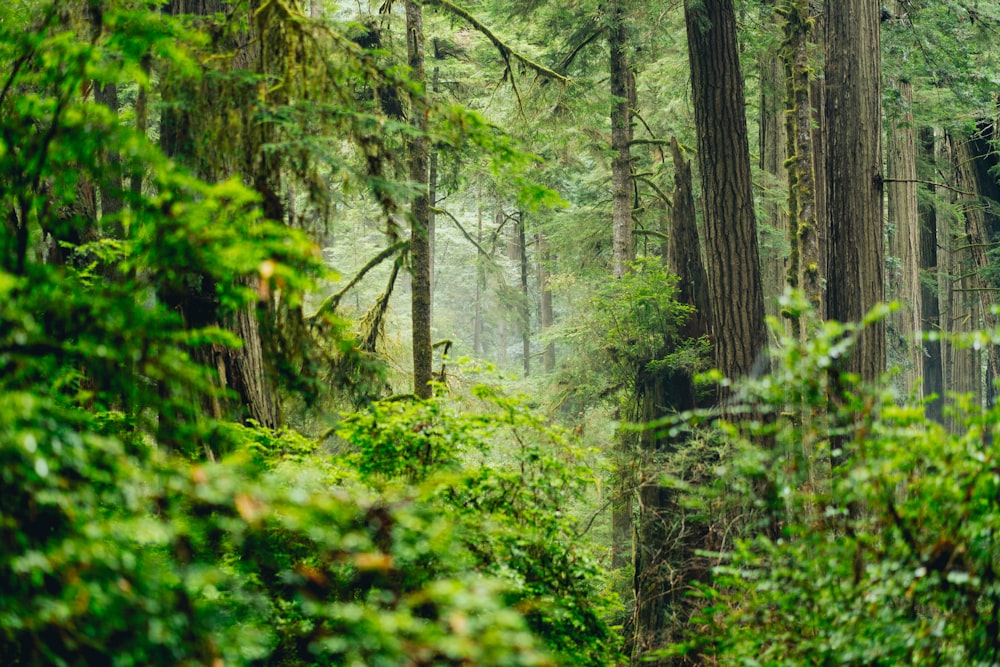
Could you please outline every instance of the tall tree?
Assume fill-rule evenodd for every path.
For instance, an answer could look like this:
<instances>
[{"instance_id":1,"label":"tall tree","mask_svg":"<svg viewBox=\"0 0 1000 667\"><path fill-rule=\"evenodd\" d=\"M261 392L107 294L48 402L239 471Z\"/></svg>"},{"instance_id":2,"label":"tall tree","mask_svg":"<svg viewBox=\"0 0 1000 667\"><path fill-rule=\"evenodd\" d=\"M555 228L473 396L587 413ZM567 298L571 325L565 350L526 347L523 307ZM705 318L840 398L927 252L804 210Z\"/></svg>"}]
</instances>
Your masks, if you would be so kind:
<instances>
[{"instance_id":1,"label":"tall tree","mask_svg":"<svg viewBox=\"0 0 1000 667\"><path fill-rule=\"evenodd\" d=\"M254 72L263 67L261 46L245 32L212 31L216 38L211 48L233 52L228 69L196 81L166 82L162 97L171 104L165 105L160 124L160 144L167 155L184 163L206 180L222 180L241 170L263 197L265 213L269 218L281 221L283 214L275 197L268 197L266 178L277 175L278 171L264 170L258 159L263 137L249 133L227 141L212 133L212 126L227 116L251 113L251 105L244 103L257 87L225 87L233 82L228 77L235 72ZM245 305L236 313L223 315L216 296L216 287L206 276L187 276L185 284L161 293L161 298L182 315L190 328L220 324L236 334L244 343L238 348L215 346L199 349L198 354L211 356L198 361L217 370L221 387L236 392L239 400L234 404L220 396L207 407L217 418L235 413L272 429L280 424L280 412L274 385L265 360L258 307ZM163 10L173 16L193 15L210 24L228 8L219 0L170 0ZM246 127L257 127L247 118L243 121ZM229 145L240 141L245 142L242 146Z\"/></svg>"},{"instance_id":2,"label":"tall tree","mask_svg":"<svg viewBox=\"0 0 1000 667\"><path fill-rule=\"evenodd\" d=\"M636 104L636 93L634 77L629 65L628 49L628 32L625 14L625 3L621 0L614 0L610 14L612 23L608 26L608 39L610 55L610 82L612 98L611 124L612 140L613 258L613 274L617 279L624 275L630 262L635 259L635 245L633 233L632 208L633 198L631 144L633 138L632 123L632 110Z\"/></svg>"},{"instance_id":3,"label":"tall tree","mask_svg":"<svg viewBox=\"0 0 1000 667\"><path fill-rule=\"evenodd\" d=\"M422 110L414 108L411 112L411 122L416 129L409 141L409 165L410 179L415 189L411 203L411 228L410 245L412 280L411 296L412 348L414 393L421 398L430 398L432 391L430 384L432 376L430 242L429 230L430 208L428 189L429 149L426 136L427 128L427 117ZM419 86L426 85L424 34L421 4L408 0L405 4L407 53L411 79Z\"/></svg>"},{"instance_id":4,"label":"tall tree","mask_svg":"<svg viewBox=\"0 0 1000 667\"><path fill-rule=\"evenodd\" d=\"M729 377L740 377L750 372L766 346L763 294L752 190L743 80L740 65L733 0L684 0L695 117L698 140L698 159L702 181L707 266L711 303L712 341L718 368Z\"/></svg>"},{"instance_id":5,"label":"tall tree","mask_svg":"<svg viewBox=\"0 0 1000 667\"><path fill-rule=\"evenodd\" d=\"M921 236L917 194L917 152L916 129L914 125L912 83L904 79L897 79L890 82L898 101L895 110L891 106L886 112L887 219L889 227L889 250L894 260L891 264L889 282L894 292L888 296L900 304L899 310L893 313L889 323L900 358L901 389L905 395L915 391L918 399L922 393L920 380L923 376L924 350L917 337L922 328L920 272Z\"/></svg>"},{"instance_id":6,"label":"tall tree","mask_svg":"<svg viewBox=\"0 0 1000 667\"><path fill-rule=\"evenodd\" d=\"M884 248L882 212L881 102L879 4L876 0L825 0L826 54L826 93L824 122L826 142L828 239L827 317L846 322L859 322L868 311L884 298ZM841 363L838 371L854 373L866 380L873 380L885 369L885 325L876 322L863 333L857 346Z\"/></svg>"}]
</instances>

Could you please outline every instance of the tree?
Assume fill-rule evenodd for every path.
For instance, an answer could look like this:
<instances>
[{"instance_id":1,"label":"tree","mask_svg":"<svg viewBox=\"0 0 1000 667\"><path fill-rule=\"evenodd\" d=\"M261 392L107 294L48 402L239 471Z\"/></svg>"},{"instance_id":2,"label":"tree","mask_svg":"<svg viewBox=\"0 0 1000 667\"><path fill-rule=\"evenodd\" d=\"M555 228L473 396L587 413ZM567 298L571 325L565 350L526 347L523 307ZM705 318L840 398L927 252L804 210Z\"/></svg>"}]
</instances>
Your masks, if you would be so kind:
<instances>
[{"instance_id":1,"label":"tree","mask_svg":"<svg viewBox=\"0 0 1000 667\"><path fill-rule=\"evenodd\" d=\"M612 100L611 125L612 175L613 223L613 274L616 279L622 277L627 270L629 262L635 260L635 242L633 237L632 206L633 181L632 176L631 143L633 138L632 123L632 110L636 105L636 94L634 77L629 65L628 50L628 29L624 3L620 0L615 0L609 13L610 21L607 30L610 55L610 81Z\"/></svg>"},{"instance_id":2,"label":"tree","mask_svg":"<svg viewBox=\"0 0 1000 667\"><path fill-rule=\"evenodd\" d=\"M409 175L415 189L411 202L411 223L410 248L412 281L411 285L411 306L413 370L413 381L414 393L420 398L429 398L432 392L430 384L432 377L430 242L429 230L430 210L428 187L428 171L429 149L427 142L427 117L422 109L412 108L411 113L411 122L417 130L409 143ZM413 81L419 86L426 85L422 7L414 1L408 0L405 4L407 56Z\"/></svg>"},{"instance_id":3,"label":"tree","mask_svg":"<svg viewBox=\"0 0 1000 667\"><path fill-rule=\"evenodd\" d=\"M685 11L695 119L698 137L698 160L702 184L707 266L711 303L712 341L717 366L725 375L735 378L751 373L767 347L763 295L751 180L744 93L737 40L735 12L732 0L685 0Z\"/></svg>"},{"instance_id":4,"label":"tree","mask_svg":"<svg viewBox=\"0 0 1000 667\"><path fill-rule=\"evenodd\" d=\"M879 5L872 0L828 0L825 4L826 48L826 92L824 124L825 133L828 233L826 311L829 318L843 322L859 322L878 303L884 300L884 243L882 217L881 86L879 39ZM886 360L884 324L878 323L867 329L855 349L838 366L838 372L855 374L866 381L873 381L884 371Z\"/></svg>"}]
</instances>

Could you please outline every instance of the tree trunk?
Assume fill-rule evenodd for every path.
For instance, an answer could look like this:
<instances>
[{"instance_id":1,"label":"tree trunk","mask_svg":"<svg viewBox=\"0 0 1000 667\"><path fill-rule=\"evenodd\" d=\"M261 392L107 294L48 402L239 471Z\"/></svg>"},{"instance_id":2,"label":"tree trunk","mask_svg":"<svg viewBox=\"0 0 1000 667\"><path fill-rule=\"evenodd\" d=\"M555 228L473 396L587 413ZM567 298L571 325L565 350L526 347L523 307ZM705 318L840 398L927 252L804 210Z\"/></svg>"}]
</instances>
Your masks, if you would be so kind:
<instances>
[{"instance_id":1,"label":"tree trunk","mask_svg":"<svg viewBox=\"0 0 1000 667\"><path fill-rule=\"evenodd\" d=\"M428 167L429 153L426 134L427 128L427 117L422 111L413 109L411 122L415 125L415 132L408 142L410 179L416 190L411 203L411 230L410 245L412 278L411 285L411 308L414 393L421 398L430 398L432 394L430 383L432 376L430 261L428 179ZM408 60L411 78L418 86L426 83L423 28L421 6L415 2L408 0L405 4Z\"/></svg>"},{"instance_id":2,"label":"tree trunk","mask_svg":"<svg viewBox=\"0 0 1000 667\"><path fill-rule=\"evenodd\" d=\"M948 278L939 269L938 246L938 216L935 203L929 203L920 207L920 266L922 274L920 296L921 329L927 332L938 332L942 330L939 297L939 285ZM923 361L923 394L928 397L935 396L927 405L926 414L931 419L943 424L943 405L944 389L942 371L942 349L940 340L925 340L923 344L926 356ZM933 165L936 157L936 141L933 128L922 128L920 135L920 149Z\"/></svg>"},{"instance_id":3,"label":"tree trunk","mask_svg":"<svg viewBox=\"0 0 1000 667\"><path fill-rule=\"evenodd\" d=\"M825 114L828 215L828 268L826 301L827 317L844 322L859 322L884 296L884 247L882 213L881 99L879 35L879 5L873 0L825 0L827 53L826 64L826 103ZM850 372L872 382L884 371L886 360L884 323L875 323L866 329L855 348L838 363L837 373Z\"/></svg>"},{"instance_id":4,"label":"tree trunk","mask_svg":"<svg viewBox=\"0 0 1000 667\"><path fill-rule=\"evenodd\" d=\"M234 390L239 398L235 403L222 398L212 398L206 408L218 417L254 420L266 428L277 428L281 420L273 382L265 360L256 305L248 305L233 313L223 314L215 297L214 285L203 276L191 276L186 280L191 287L179 292L161 295L168 304L182 314L189 327L224 326L243 341L242 347L201 349L195 352L204 364L217 370L221 388ZM220 180L231 176L236 166L200 151L199 147L213 142L200 140L199 133L210 124L197 114L211 113L224 114L245 112L224 107L211 78L205 77L199 90L173 91L178 100L185 96L208 105L207 109L192 110L183 106L166 106L161 116L160 142L165 154L186 164L204 179ZM262 161L260 147L265 141L264 136L248 134L242 139L253 144L242 147L247 163L241 167L263 198L265 215L279 221L283 218L280 207L268 206L272 172ZM257 45L246 34L227 37L214 48L233 51L232 68L253 71L264 68ZM226 9L220 0L171 0L163 10L172 15L190 14L209 17ZM132 189L141 188L141 182L132 181ZM139 122L144 122L145 114L142 110Z\"/></svg>"},{"instance_id":5,"label":"tree trunk","mask_svg":"<svg viewBox=\"0 0 1000 667\"><path fill-rule=\"evenodd\" d=\"M973 260L966 251L957 250L965 244L964 220L958 220L950 216L938 215L939 262L944 268L943 283L940 287L940 318L945 334L968 333L978 328L980 319L979 300L974 290L977 285ZM970 347L958 348L947 335L942 341L943 385L946 393L971 394L974 406L982 402L981 366L979 353ZM941 144L942 164L950 164L953 169L958 159L952 149L951 141L946 138ZM959 433L965 427L960 418L949 417L944 421L951 432ZM948 196L952 205L958 202L958 194L949 190Z\"/></svg>"},{"instance_id":6,"label":"tree trunk","mask_svg":"<svg viewBox=\"0 0 1000 667\"><path fill-rule=\"evenodd\" d=\"M544 232L539 231L536 235L537 255L537 277L540 294L540 321L541 333L544 338L554 324L552 294L548 276L549 266L551 259ZM545 373L551 373L555 366L555 342L547 341L544 348L543 357L543 369Z\"/></svg>"},{"instance_id":7,"label":"tree trunk","mask_svg":"<svg viewBox=\"0 0 1000 667\"><path fill-rule=\"evenodd\" d=\"M771 52L764 55L761 62L760 155L760 166L767 176L767 191L775 194L764 199L761 235L762 282L765 295L765 309L768 316L779 317L778 297L783 294L786 283L786 262L788 254L789 223L786 207L777 194L786 182L784 163L786 156L786 124L784 120L784 78L782 62L776 53ZM767 7L768 15L772 8Z\"/></svg>"},{"instance_id":8,"label":"tree trunk","mask_svg":"<svg viewBox=\"0 0 1000 667\"><path fill-rule=\"evenodd\" d=\"M990 239L987 228L986 212L980 190L975 164L977 159L969 139L951 141L955 168L954 184L957 189L971 194L962 196L960 202L965 225L964 247L971 259L975 279L970 290L978 297L980 309L980 325L987 330L997 330L997 316L992 312L997 301L995 295L996 284L987 277L992 265L987 251ZM993 380L1000 376L1000 348L990 343L986 348L986 368L985 397L987 405L992 405L995 391Z\"/></svg>"},{"instance_id":9,"label":"tree trunk","mask_svg":"<svg viewBox=\"0 0 1000 667\"><path fill-rule=\"evenodd\" d=\"M819 228L816 215L813 138L812 129L811 70L809 64L809 37L812 19L808 0L791 0L785 4L785 39L783 51L786 73L786 112L788 120L789 150L787 160L789 181L790 239L791 246L789 268L796 275L790 276L789 283L801 288L815 311L820 313L822 298L822 283Z\"/></svg>"},{"instance_id":10,"label":"tree trunk","mask_svg":"<svg viewBox=\"0 0 1000 667\"><path fill-rule=\"evenodd\" d=\"M658 461L683 443L655 438L648 431L640 441L643 466L639 491L639 511L634 567L635 624L630 660L633 665L660 665L668 662L644 660L649 652L681 640L696 608L688 594L693 582L706 580L709 566L697 553L698 549L710 550L708 524L683 505L678 490L659 484L660 471ZM677 334L680 340L708 335L710 328L710 301L698 235L690 164L683 156L675 138L670 145L674 167L674 202L667 264L678 276L678 301L694 307L696 311ZM654 374L641 372L636 384L645 421L696 407L698 403L692 376L682 371Z\"/></svg>"},{"instance_id":11,"label":"tree trunk","mask_svg":"<svg viewBox=\"0 0 1000 667\"><path fill-rule=\"evenodd\" d=\"M900 368L899 378L903 395L920 400L923 394L920 381L923 376L924 349L918 338L922 327L920 269L920 222L917 197L916 138L912 108L912 85L907 81L899 80L890 83L898 93L899 105L897 113L887 110L886 145L887 161L887 217L889 228L889 251L894 260L890 265L889 285L894 286L894 293L888 297L900 304L899 310L892 314L889 322L890 341L894 346Z\"/></svg>"},{"instance_id":12,"label":"tree trunk","mask_svg":"<svg viewBox=\"0 0 1000 667\"><path fill-rule=\"evenodd\" d=\"M733 0L685 0L685 11L698 143L698 157L702 181L707 263L711 301L712 338L717 366L728 377L739 377L750 373L767 346L763 296L753 202L743 83L739 59Z\"/></svg>"},{"instance_id":13,"label":"tree trunk","mask_svg":"<svg viewBox=\"0 0 1000 667\"><path fill-rule=\"evenodd\" d=\"M518 234L521 304L519 315L521 330L524 377L530 376L530 317L531 311L528 278L528 263L525 226L525 216L522 210L518 215L518 222L517 226Z\"/></svg>"},{"instance_id":14,"label":"tree trunk","mask_svg":"<svg viewBox=\"0 0 1000 667\"><path fill-rule=\"evenodd\" d=\"M635 247L632 216L632 186L630 145L633 137L631 121L631 110L635 105L635 81L629 66L627 51L628 37L623 0L613 0L612 22L608 29L608 38L610 50L610 82L612 98L611 124L612 140L613 255L613 276L618 279L626 273L629 263L635 260Z\"/></svg>"}]
</instances>

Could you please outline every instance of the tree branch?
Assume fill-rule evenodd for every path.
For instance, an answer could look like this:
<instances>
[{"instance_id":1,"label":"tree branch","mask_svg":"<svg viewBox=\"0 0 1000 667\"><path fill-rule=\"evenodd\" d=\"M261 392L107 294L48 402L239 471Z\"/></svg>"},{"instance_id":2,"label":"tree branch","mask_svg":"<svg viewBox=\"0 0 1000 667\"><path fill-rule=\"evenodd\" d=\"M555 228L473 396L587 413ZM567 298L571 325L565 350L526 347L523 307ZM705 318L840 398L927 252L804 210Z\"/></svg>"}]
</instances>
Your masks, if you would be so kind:
<instances>
[{"instance_id":1,"label":"tree branch","mask_svg":"<svg viewBox=\"0 0 1000 667\"><path fill-rule=\"evenodd\" d=\"M444 215L451 219L465 237L471 243L475 246L478 252L485 257L490 258L490 254L484 250L480 244L473 238L457 219L455 216L445 209L438 207L430 207L430 210L435 213Z\"/></svg>"},{"instance_id":2,"label":"tree branch","mask_svg":"<svg viewBox=\"0 0 1000 667\"><path fill-rule=\"evenodd\" d=\"M314 314L308 317L308 321L311 325L316 323L323 315L335 311L344 295L352 288L358 284L367 273L397 252L405 250L409 244L409 240L398 242L383 250L365 264L351 280L351 281L340 290L325 299Z\"/></svg>"},{"instance_id":3,"label":"tree branch","mask_svg":"<svg viewBox=\"0 0 1000 667\"><path fill-rule=\"evenodd\" d=\"M973 197L980 197L977 193L965 191L943 183L920 179L906 179L884 178L881 180L885 183L891 182L906 183L916 183L939 187L955 192L955 193Z\"/></svg>"},{"instance_id":4,"label":"tree branch","mask_svg":"<svg viewBox=\"0 0 1000 667\"><path fill-rule=\"evenodd\" d=\"M474 28L485 36L497 49L506 62L510 56L538 74L565 83L569 81L568 77L560 74L542 65L519 53L507 45L494 33L486 26L473 16L470 12L448 0L422 0L422 4L438 6L460 17L466 21Z\"/></svg>"}]
</instances>

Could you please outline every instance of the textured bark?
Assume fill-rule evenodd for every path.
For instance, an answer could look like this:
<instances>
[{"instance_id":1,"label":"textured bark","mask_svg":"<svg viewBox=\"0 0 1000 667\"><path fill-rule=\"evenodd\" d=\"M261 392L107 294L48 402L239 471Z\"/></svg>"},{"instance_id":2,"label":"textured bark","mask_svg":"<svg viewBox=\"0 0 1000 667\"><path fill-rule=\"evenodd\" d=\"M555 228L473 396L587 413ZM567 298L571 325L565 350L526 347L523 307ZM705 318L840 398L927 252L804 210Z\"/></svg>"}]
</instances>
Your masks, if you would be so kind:
<instances>
[{"instance_id":1,"label":"textured bark","mask_svg":"<svg viewBox=\"0 0 1000 667\"><path fill-rule=\"evenodd\" d=\"M808 0L792 0L787 4L786 23L786 39L784 53L786 64L786 101L789 124L789 152L787 160L789 175L790 209L794 206L794 227L790 224L791 240L795 261L790 263L789 271L795 270L794 284L801 288L817 313L823 298L820 252L820 236L816 213L813 139L812 128L811 73L809 63L809 38L812 19Z\"/></svg>"},{"instance_id":2,"label":"textured bark","mask_svg":"<svg viewBox=\"0 0 1000 667\"><path fill-rule=\"evenodd\" d=\"M955 167L954 185L957 189L971 194L962 196L960 200L965 232L963 248L968 253L975 276L971 289L978 298L980 309L980 323L983 328L994 331L997 327L997 317L992 311L997 302L995 284L985 276L992 266L987 252L990 239L987 228L987 216L980 190L975 164L976 158L970 139L952 140L952 151ZM986 369L985 398L988 405L993 403L995 391L992 380L1000 376L1000 349L995 345L987 345L985 349L986 355Z\"/></svg>"},{"instance_id":3,"label":"textured bark","mask_svg":"<svg viewBox=\"0 0 1000 667\"><path fill-rule=\"evenodd\" d=\"M873 306L884 300L884 249L882 213L881 98L878 4L875 0L825 0L827 53L826 64L826 103L825 114L828 215L828 269L826 299L827 317L844 322L859 322ZM855 348L838 365L838 371L855 373L865 380L873 381L884 371L886 360L884 324L878 323L866 328Z\"/></svg>"},{"instance_id":4,"label":"textured bark","mask_svg":"<svg viewBox=\"0 0 1000 667\"><path fill-rule=\"evenodd\" d=\"M965 245L964 220L955 220L951 216L939 215L937 230L939 249L939 262L945 270L940 288L940 315L942 327L946 334L967 333L978 328L980 319L980 302L973 288L977 285L973 261L968 252L958 249ZM960 348L945 338L942 342L942 373L944 389L946 393L971 394L975 406L982 401L981 363L979 353L970 347ZM957 160L949 140L941 141L942 163L954 165ZM960 420L949 416L945 421L946 426L955 433L960 432L964 427ZM957 203L958 195L950 189L947 193L952 205Z\"/></svg>"},{"instance_id":5,"label":"textured bark","mask_svg":"<svg viewBox=\"0 0 1000 667\"><path fill-rule=\"evenodd\" d=\"M899 105L897 109L887 109L886 145L887 191L887 217L889 228L889 252L893 259L888 282L894 291L887 296L901 305L889 320L890 338L895 348L897 362L900 368L899 379L904 395L912 395L919 400L923 394L920 381L923 376L924 350L918 336L922 328L920 270L920 222L917 197L916 138L912 108L912 86L908 81L898 80L890 83L898 94Z\"/></svg>"},{"instance_id":6,"label":"textured bark","mask_svg":"<svg viewBox=\"0 0 1000 667\"><path fill-rule=\"evenodd\" d=\"M635 259L635 247L632 216L632 186L630 145L633 137L631 111L636 103L635 81L629 66L627 51L628 37L623 0L613 0L612 23L607 30L610 50L610 83L613 100L611 115L612 147L613 249L613 275L617 278L622 277L628 269L628 264Z\"/></svg>"},{"instance_id":7,"label":"textured bark","mask_svg":"<svg viewBox=\"0 0 1000 667\"><path fill-rule=\"evenodd\" d=\"M693 306L696 311L678 332L682 338L695 338L709 334L711 330L711 300L708 288L708 281L698 233L690 162L684 157L676 139L672 137L670 147L674 168L674 204L671 220L671 230L668 254L668 265L679 278L678 289L678 301Z\"/></svg>"},{"instance_id":8,"label":"textured bark","mask_svg":"<svg viewBox=\"0 0 1000 667\"><path fill-rule=\"evenodd\" d=\"M718 368L729 377L739 377L750 373L766 346L763 296L752 192L743 84L736 33L734 6L732 0L685 0L685 7L695 118L698 137L698 158L702 180L707 267L711 299L712 340Z\"/></svg>"},{"instance_id":9,"label":"textured bark","mask_svg":"<svg viewBox=\"0 0 1000 667\"><path fill-rule=\"evenodd\" d=\"M432 390L429 384L432 378L430 265L428 177L429 150L426 137L427 121L425 114L414 111L411 121L415 126L416 133L410 139L408 148L409 172L411 182L417 190L411 202L411 231L410 244L412 277L411 284L411 309L414 393L421 398L430 398ZM408 0L405 4L406 15L407 52L411 79L420 86L426 82L424 41L421 5Z\"/></svg>"},{"instance_id":10,"label":"textured bark","mask_svg":"<svg viewBox=\"0 0 1000 667\"><path fill-rule=\"evenodd\" d=\"M948 277L941 274L938 256L938 216L935 204L927 203L920 208L920 266L922 274L920 296L921 329L926 332L938 332L942 329L941 323L938 287ZM925 340L923 344L925 355L923 362L923 392L926 397L936 396L927 404L926 413L928 417L943 424L943 403L944 389L942 373L942 349L940 340ZM934 164L936 156L936 144L934 132L931 128L923 128L920 134L920 148L925 158Z\"/></svg>"}]
</instances>

